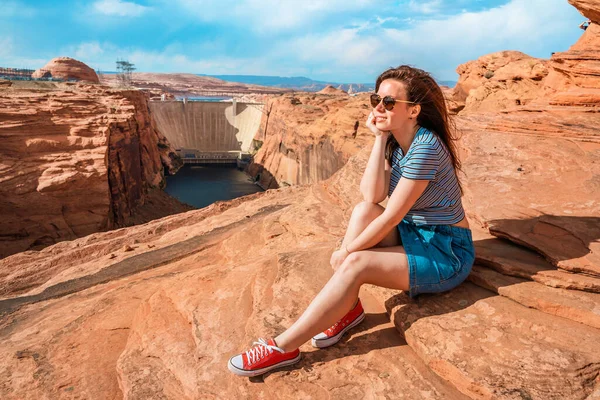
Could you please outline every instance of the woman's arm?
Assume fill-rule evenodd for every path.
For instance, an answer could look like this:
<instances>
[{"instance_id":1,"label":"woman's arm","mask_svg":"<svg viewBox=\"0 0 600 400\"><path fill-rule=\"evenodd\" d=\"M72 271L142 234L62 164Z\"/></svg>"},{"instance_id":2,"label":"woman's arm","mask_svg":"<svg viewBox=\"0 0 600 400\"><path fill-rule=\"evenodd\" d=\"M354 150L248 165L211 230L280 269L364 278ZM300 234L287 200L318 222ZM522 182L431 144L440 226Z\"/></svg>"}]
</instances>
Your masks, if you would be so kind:
<instances>
[{"instance_id":1,"label":"woman's arm","mask_svg":"<svg viewBox=\"0 0 600 400\"><path fill-rule=\"evenodd\" d=\"M384 200L387 195L387 188L389 188L389 179L390 169L389 164L385 159L385 150L387 139L390 134L382 134L375 137L375 141L366 167L360 185L360 190L365 201L374 203L378 203Z\"/></svg>"},{"instance_id":2,"label":"woman's arm","mask_svg":"<svg viewBox=\"0 0 600 400\"><path fill-rule=\"evenodd\" d=\"M350 253L374 247L393 229L397 226L425 190L430 180L418 180L401 178L389 199L386 209L381 215L373 220L363 231L359 236L346 246L346 250Z\"/></svg>"},{"instance_id":3,"label":"woman's arm","mask_svg":"<svg viewBox=\"0 0 600 400\"><path fill-rule=\"evenodd\" d=\"M430 181L435 179L439 168L441 143L437 140L432 142L415 143L411 145L411 151L409 157L405 163L402 172L402 176L389 199L386 209L380 216L373 220L357 238L346 246L349 253L356 251L370 248L378 244L390 231L396 227L424 192Z\"/></svg>"}]
</instances>

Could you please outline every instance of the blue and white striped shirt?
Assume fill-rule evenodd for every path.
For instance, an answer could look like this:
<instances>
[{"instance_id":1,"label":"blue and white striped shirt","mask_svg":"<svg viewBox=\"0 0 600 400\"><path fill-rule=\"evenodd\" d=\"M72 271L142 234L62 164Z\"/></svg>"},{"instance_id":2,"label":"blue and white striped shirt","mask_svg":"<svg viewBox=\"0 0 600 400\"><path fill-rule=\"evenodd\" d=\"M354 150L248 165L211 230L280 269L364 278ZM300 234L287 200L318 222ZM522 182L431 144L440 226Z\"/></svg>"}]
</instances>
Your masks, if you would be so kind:
<instances>
[{"instance_id":1,"label":"blue and white striped shirt","mask_svg":"<svg viewBox=\"0 0 600 400\"><path fill-rule=\"evenodd\" d=\"M443 225L454 224L462 220L465 215L461 200L460 189L449 151L438 136L424 127L420 127L415 136L406 155L399 145L394 151L391 157L391 171L389 191L388 195L390 196L401 178L430 181L425 190L405 216L404 220L420 225L433 225L438 224Z\"/></svg>"}]
</instances>

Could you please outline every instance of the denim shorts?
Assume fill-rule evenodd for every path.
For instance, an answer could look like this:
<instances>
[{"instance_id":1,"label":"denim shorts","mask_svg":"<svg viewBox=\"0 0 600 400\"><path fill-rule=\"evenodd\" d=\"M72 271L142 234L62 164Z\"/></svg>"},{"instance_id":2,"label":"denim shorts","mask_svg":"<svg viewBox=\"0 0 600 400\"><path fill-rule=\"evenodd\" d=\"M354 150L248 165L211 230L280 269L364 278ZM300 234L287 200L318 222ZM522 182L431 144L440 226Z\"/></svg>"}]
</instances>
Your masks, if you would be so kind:
<instances>
[{"instance_id":1,"label":"denim shorts","mask_svg":"<svg viewBox=\"0 0 600 400\"><path fill-rule=\"evenodd\" d=\"M403 219L398 226L400 237L408 259L409 269L409 294L411 298L421 293L432 293L443 292L454 288L464 281L469 274L475 259L475 251L470 229L449 225L417 225Z\"/></svg>"}]
</instances>

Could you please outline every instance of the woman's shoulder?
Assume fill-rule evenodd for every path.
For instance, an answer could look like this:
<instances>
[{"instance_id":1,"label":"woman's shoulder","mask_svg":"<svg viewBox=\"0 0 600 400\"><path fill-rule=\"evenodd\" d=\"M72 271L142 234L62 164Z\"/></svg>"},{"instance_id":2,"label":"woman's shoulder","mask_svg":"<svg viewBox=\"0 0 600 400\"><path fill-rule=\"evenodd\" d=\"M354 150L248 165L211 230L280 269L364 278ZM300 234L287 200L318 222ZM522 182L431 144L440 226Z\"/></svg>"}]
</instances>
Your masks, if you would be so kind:
<instances>
[{"instance_id":1,"label":"woman's shoulder","mask_svg":"<svg viewBox=\"0 0 600 400\"><path fill-rule=\"evenodd\" d=\"M412 148L414 152L420 153L424 151L427 152L431 151L436 152L442 151L443 147L443 143L439 136L435 132L421 126L413 142Z\"/></svg>"},{"instance_id":2,"label":"woman's shoulder","mask_svg":"<svg viewBox=\"0 0 600 400\"><path fill-rule=\"evenodd\" d=\"M415 143L424 144L429 144L434 146L438 146L441 142L441 140L439 136L436 132L424 127L418 129L418 133L414 139Z\"/></svg>"}]
</instances>

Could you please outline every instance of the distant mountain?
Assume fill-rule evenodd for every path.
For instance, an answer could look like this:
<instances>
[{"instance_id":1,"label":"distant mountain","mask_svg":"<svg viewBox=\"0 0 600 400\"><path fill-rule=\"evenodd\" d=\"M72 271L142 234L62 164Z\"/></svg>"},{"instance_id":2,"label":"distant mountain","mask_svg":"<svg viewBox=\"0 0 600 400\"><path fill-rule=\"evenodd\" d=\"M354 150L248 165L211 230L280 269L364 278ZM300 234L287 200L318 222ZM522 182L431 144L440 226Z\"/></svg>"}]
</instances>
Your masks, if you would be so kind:
<instances>
[{"instance_id":1,"label":"distant mountain","mask_svg":"<svg viewBox=\"0 0 600 400\"><path fill-rule=\"evenodd\" d=\"M256 76L258 75L220 75L194 74L203 77L212 77L226 81L231 82L264 86L284 88L301 91L318 92L330 85L350 93L375 91L375 83L346 83L342 84L333 82L319 81L304 77ZM438 84L447 86L452 88L456 85L457 81L438 81ZM101 71L101 73L110 75L118 73L115 71Z\"/></svg>"},{"instance_id":2,"label":"distant mountain","mask_svg":"<svg viewBox=\"0 0 600 400\"><path fill-rule=\"evenodd\" d=\"M196 74L200 76L207 76L231 82L236 82L240 83L274 87L286 88L295 90L316 92L321 90L330 85L348 92L351 89L350 93L375 91L375 83L348 83L342 84L333 82L317 81L304 77L259 76L253 75L216 75ZM447 86L452 88L456 85L456 81L439 81L438 84Z\"/></svg>"},{"instance_id":3,"label":"distant mountain","mask_svg":"<svg viewBox=\"0 0 600 400\"><path fill-rule=\"evenodd\" d=\"M437 83L440 85L448 86L448 87L452 88L456 85L457 81L438 81Z\"/></svg>"},{"instance_id":4,"label":"distant mountain","mask_svg":"<svg viewBox=\"0 0 600 400\"><path fill-rule=\"evenodd\" d=\"M317 92L330 85L346 91L352 88L352 92L366 92L374 90L374 84L364 84L358 83L342 84L333 82L317 81L304 77L290 77L268 76L244 75L215 75L197 74L200 76L208 76L227 81L265 86L293 89L293 90Z\"/></svg>"}]
</instances>

